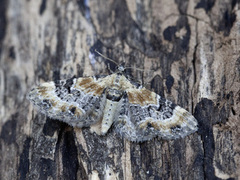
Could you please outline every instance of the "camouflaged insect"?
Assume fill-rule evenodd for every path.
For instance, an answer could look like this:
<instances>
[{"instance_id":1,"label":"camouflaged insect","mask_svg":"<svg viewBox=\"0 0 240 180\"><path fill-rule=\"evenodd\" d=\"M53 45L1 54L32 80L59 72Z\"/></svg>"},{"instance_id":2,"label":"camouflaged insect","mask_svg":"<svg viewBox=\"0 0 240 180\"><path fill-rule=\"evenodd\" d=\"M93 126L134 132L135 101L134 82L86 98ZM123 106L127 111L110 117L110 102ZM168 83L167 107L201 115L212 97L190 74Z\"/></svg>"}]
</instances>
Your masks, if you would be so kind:
<instances>
[{"instance_id":1,"label":"camouflaged insect","mask_svg":"<svg viewBox=\"0 0 240 180\"><path fill-rule=\"evenodd\" d=\"M113 123L115 131L121 136L126 138L131 141L145 141L157 136L166 139L174 139L183 137L197 131L197 120L186 110L163 98L157 94L148 90L134 82L127 79L124 73L124 67L119 65L117 72L108 76L72 78L70 79L44 83L30 91L28 98L41 112L52 118L65 122L74 127L87 127L100 121L101 121L101 134L105 135Z\"/></svg>"}]
</instances>

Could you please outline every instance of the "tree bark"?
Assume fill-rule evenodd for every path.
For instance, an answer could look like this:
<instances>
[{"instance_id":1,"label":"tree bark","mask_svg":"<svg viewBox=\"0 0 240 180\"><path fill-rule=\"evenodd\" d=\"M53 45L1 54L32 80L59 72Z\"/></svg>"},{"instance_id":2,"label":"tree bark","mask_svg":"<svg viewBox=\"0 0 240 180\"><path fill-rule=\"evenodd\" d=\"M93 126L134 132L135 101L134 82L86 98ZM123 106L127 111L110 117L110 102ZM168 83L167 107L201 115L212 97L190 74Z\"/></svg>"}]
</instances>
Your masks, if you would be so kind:
<instances>
[{"instance_id":1,"label":"tree bark","mask_svg":"<svg viewBox=\"0 0 240 180\"><path fill-rule=\"evenodd\" d=\"M49 1L43 1L1 0L0 5L0 135L0 179L182 179L240 179L240 173L240 95L240 49L238 44L240 40L239 7L238 1L214 1L210 0L168 1L153 0L143 1L118 0L100 1L61 0ZM96 133L97 125L87 128L73 128L62 122L51 119L36 111L26 98L26 95L34 85L48 81L70 78L75 75L79 77L97 75L107 75L111 73L107 66L108 61L95 53L95 49L118 63L125 61L127 66L131 66L130 72L136 81L143 82L144 86L190 111L197 118L199 125L199 131L181 139L167 141L157 138L142 143L130 142L117 136L111 128L105 136L100 136ZM110 68L113 72L116 65L111 62ZM135 68L144 69L140 72Z\"/></svg>"}]
</instances>

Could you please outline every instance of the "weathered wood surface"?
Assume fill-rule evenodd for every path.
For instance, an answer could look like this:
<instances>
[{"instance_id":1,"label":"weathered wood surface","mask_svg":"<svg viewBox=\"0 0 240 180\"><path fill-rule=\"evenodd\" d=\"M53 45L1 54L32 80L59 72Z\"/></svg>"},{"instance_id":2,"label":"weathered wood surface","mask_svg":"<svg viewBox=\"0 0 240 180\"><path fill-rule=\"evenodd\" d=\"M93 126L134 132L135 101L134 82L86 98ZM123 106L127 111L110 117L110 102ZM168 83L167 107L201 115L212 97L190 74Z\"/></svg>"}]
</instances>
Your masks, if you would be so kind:
<instances>
[{"instance_id":1,"label":"weathered wood surface","mask_svg":"<svg viewBox=\"0 0 240 180\"><path fill-rule=\"evenodd\" d=\"M214 1L210 0L168 1L153 0L145 1L125 1L119 0L103 1L57 0L53 1L39 0L1 0L0 5L0 156L0 179L217 179L240 178L240 52L240 14L238 1ZM144 68L144 72L132 70L132 74L138 81L143 81L146 87L162 95L192 112L199 122L199 131L183 139L167 141L158 138L142 143L132 143L124 139L119 138L113 131L108 132L106 136L99 136L91 132L92 128L77 129L55 120L52 120L37 112L26 99L26 93L36 84L46 81L68 78L74 76L85 76L109 73L104 59L98 56L95 61L89 56L94 49L100 50L107 56L120 62L124 59L133 67Z\"/></svg>"}]
</instances>

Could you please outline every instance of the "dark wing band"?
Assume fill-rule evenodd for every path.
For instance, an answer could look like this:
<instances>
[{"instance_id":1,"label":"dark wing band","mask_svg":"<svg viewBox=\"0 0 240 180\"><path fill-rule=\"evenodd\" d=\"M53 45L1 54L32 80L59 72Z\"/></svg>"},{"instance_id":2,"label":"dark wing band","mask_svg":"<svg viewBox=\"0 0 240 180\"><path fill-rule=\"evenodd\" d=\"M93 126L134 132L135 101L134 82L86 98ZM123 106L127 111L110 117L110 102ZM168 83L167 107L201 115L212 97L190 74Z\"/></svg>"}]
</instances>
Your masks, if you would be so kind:
<instances>
[{"instance_id":1,"label":"dark wing band","mask_svg":"<svg viewBox=\"0 0 240 180\"><path fill-rule=\"evenodd\" d=\"M88 126L95 123L101 119L103 111L105 105L106 97L104 93L104 87L98 85L94 77L88 77L86 78L71 78L71 79L45 83L31 90L28 95L28 99L43 113L54 119L57 119L67 123L72 126L83 127Z\"/></svg>"}]
</instances>

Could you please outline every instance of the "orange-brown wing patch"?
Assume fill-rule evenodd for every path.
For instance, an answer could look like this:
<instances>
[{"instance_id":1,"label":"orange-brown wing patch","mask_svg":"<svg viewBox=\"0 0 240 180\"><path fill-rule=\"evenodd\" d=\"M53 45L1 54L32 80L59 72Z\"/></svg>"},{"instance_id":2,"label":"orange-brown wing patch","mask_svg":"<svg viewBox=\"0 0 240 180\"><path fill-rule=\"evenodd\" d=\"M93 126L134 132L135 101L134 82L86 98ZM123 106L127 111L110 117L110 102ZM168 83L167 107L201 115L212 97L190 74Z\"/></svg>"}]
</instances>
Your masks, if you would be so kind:
<instances>
[{"instance_id":1,"label":"orange-brown wing patch","mask_svg":"<svg viewBox=\"0 0 240 180\"><path fill-rule=\"evenodd\" d=\"M49 97L51 92L55 89L55 86L53 82L48 82L50 83L44 83L32 90L32 91L36 91L40 96Z\"/></svg>"},{"instance_id":2,"label":"orange-brown wing patch","mask_svg":"<svg viewBox=\"0 0 240 180\"><path fill-rule=\"evenodd\" d=\"M144 88L140 89L131 89L127 90L128 98L130 103L133 104L138 104L142 106L148 105L151 104L157 104L157 94L155 94L155 93L148 90Z\"/></svg>"},{"instance_id":3,"label":"orange-brown wing patch","mask_svg":"<svg viewBox=\"0 0 240 180\"><path fill-rule=\"evenodd\" d=\"M164 130L168 129L168 127L162 123L160 123L153 120L155 119L149 118L139 124L139 128L141 129L145 129L150 126L151 127L152 127L156 130L160 130L160 129Z\"/></svg>"},{"instance_id":4,"label":"orange-brown wing patch","mask_svg":"<svg viewBox=\"0 0 240 180\"><path fill-rule=\"evenodd\" d=\"M91 77L86 77L88 78L78 78L76 83L74 87L74 88L79 89L84 92L87 93L91 93L96 96L101 96L101 95L103 92L105 88L98 83Z\"/></svg>"}]
</instances>

